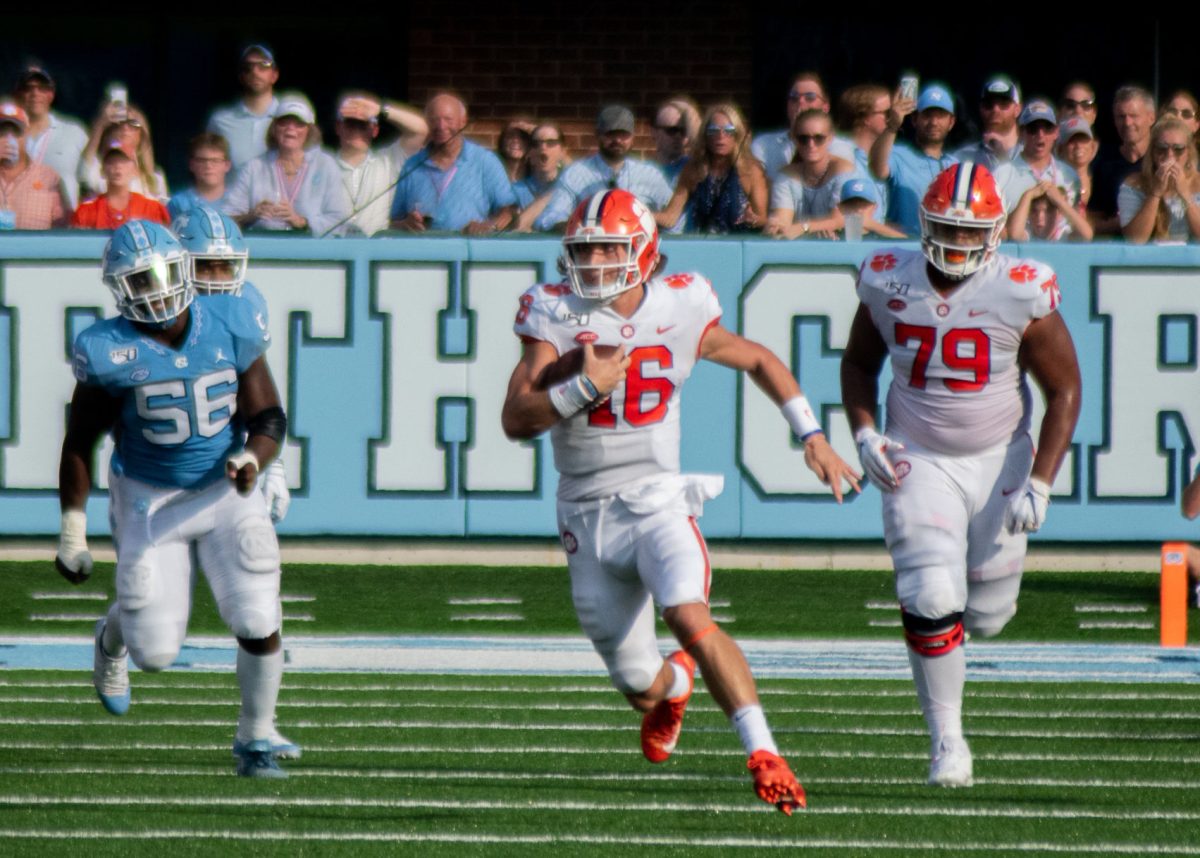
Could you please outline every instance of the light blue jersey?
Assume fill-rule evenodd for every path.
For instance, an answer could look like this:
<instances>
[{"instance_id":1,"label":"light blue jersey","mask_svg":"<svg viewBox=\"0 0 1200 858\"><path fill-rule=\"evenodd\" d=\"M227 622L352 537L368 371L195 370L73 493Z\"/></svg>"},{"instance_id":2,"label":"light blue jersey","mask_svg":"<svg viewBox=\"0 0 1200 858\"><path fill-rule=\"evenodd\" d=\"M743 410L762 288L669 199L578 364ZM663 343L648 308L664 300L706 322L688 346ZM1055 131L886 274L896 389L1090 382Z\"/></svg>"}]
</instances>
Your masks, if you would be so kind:
<instances>
[{"instance_id":1,"label":"light blue jersey","mask_svg":"<svg viewBox=\"0 0 1200 858\"><path fill-rule=\"evenodd\" d=\"M197 296L189 308L190 320L184 342L176 350L151 338L122 316L97 322L82 332L76 340L74 354L75 375L81 384L99 387L120 402L120 413L113 431L116 448L112 459L114 472L155 486L198 488L224 476L225 456L242 445L243 432L235 417L239 377L265 352L270 340L262 295L254 288L242 294L250 300L228 300L226 296Z\"/></svg>"}]
</instances>

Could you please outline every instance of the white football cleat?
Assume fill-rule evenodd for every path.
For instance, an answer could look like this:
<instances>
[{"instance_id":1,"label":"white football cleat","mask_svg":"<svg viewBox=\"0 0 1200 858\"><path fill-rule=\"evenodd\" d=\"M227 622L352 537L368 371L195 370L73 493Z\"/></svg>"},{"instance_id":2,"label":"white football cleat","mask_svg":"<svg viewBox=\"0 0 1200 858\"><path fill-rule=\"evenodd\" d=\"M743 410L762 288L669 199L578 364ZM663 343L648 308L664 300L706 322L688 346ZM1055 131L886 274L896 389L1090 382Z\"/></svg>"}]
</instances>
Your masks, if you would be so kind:
<instances>
[{"instance_id":1,"label":"white football cleat","mask_svg":"<svg viewBox=\"0 0 1200 858\"><path fill-rule=\"evenodd\" d=\"M102 639L107 619L103 617L97 621L95 628L93 683L99 699L104 707L110 714L118 716L125 715L129 709L131 697L127 664L128 650L115 657L108 655L103 648Z\"/></svg>"},{"instance_id":2,"label":"white football cleat","mask_svg":"<svg viewBox=\"0 0 1200 858\"><path fill-rule=\"evenodd\" d=\"M299 760L302 755L302 749L299 745L282 735L277 729L273 729L268 739L271 747L271 752L275 759L290 760ZM239 741L235 738L232 748L233 757L240 757L243 753L247 744Z\"/></svg>"},{"instance_id":3,"label":"white football cleat","mask_svg":"<svg viewBox=\"0 0 1200 858\"><path fill-rule=\"evenodd\" d=\"M961 736L943 738L931 757L930 769L928 781L928 785L948 787L970 787L973 783L973 764L971 752L965 740Z\"/></svg>"}]
</instances>

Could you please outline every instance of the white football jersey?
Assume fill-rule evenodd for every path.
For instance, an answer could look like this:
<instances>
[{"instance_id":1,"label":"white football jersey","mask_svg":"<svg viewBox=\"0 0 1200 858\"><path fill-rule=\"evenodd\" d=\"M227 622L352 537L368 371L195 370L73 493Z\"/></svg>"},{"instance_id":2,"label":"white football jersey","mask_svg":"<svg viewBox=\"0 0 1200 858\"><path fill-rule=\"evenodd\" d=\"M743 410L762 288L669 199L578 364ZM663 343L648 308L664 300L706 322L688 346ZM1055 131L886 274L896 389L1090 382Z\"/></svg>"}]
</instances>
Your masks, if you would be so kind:
<instances>
[{"instance_id":1,"label":"white football jersey","mask_svg":"<svg viewBox=\"0 0 1200 858\"><path fill-rule=\"evenodd\" d=\"M939 295L928 279L925 258L921 252L887 247L866 258L859 273L857 294L889 349L893 378L887 399L887 425L933 451L954 455L972 454L995 447L1029 430L1031 394L1016 358L1026 326L1056 310L1062 298L1053 270L1039 262L999 255L945 296Z\"/></svg>"},{"instance_id":2,"label":"white football jersey","mask_svg":"<svg viewBox=\"0 0 1200 858\"><path fill-rule=\"evenodd\" d=\"M610 496L634 481L659 474L680 472L680 388L694 367L703 334L720 319L721 308L709 280L697 273L654 277L645 284L645 298L631 318L623 318L606 305L577 297L566 283L536 285L522 295L514 329L522 339L549 342L561 356L589 341L598 346L624 346L631 361L625 382L616 389L605 404L558 422L550 431L556 467L560 475L558 496L561 500L576 501Z\"/></svg>"}]
</instances>

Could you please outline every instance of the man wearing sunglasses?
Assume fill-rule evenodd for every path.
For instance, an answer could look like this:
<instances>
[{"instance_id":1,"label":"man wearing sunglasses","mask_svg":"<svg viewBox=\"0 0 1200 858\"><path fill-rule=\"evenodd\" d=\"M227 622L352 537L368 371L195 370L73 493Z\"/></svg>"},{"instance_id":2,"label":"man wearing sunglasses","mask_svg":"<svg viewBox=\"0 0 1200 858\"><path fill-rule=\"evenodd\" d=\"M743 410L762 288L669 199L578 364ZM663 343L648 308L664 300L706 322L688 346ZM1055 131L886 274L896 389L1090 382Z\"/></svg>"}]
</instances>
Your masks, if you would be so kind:
<instances>
[{"instance_id":1,"label":"man wearing sunglasses","mask_svg":"<svg viewBox=\"0 0 1200 858\"><path fill-rule=\"evenodd\" d=\"M56 84L49 71L37 64L30 64L23 70L15 89L17 101L27 114L28 124L25 133L25 148L31 163L51 167L60 178L66 202L71 210L77 206L79 198L79 182L77 175L82 154L88 142L88 133L79 122L51 110L56 94Z\"/></svg>"},{"instance_id":2,"label":"man wearing sunglasses","mask_svg":"<svg viewBox=\"0 0 1200 858\"><path fill-rule=\"evenodd\" d=\"M242 95L239 100L228 106L215 110L208 121L207 131L221 135L229 142L231 159L235 171L254 158L264 154L267 149L266 137L268 129L280 106L273 89L279 78L279 71L273 52L263 44L251 44L242 51L239 69L239 80L242 87Z\"/></svg>"},{"instance_id":3,"label":"man wearing sunglasses","mask_svg":"<svg viewBox=\"0 0 1200 858\"><path fill-rule=\"evenodd\" d=\"M774 183L780 171L792 161L795 155L795 142L790 131L797 116L805 110L817 109L829 114L830 106L826 90L821 78L816 72L806 71L796 75L789 90L786 107L787 115L787 124L785 128L760 134L751 142L751 152L763 166L770 181ZM830 154L854 162L854 146L852 142L836 136L830 143Z\"/></svg>"},{"instance_id":4,"label":"man wearing sunglasses","mask_svg":"<svg viewBox=\"0 0 1200 858\"><path fill-rule=\"evenodd\" d=\"M959 162L970 161L986 165L994 173L999 165L1010 161L1020 153L1022 140L1017 122L1022 110L1020 90L1014 81L1003 75L995 75L986 82L981 92L980 113L982 132L981 139L957 150L953 153Z\"/></svg>"},{"instance_id":5,"label":"man wearing sunglasses","mask_svg":"<svg viewBox=\"0 0 1200 858\"><path fill-rule=\"evenodd\" d=\"M656 148L655 160L673 190L679 176L688 159L688 152L699 131L700 117L696 108L683 98L676 98L661 104L656 114L652 134Z\"/></svg>"}]
</instances>

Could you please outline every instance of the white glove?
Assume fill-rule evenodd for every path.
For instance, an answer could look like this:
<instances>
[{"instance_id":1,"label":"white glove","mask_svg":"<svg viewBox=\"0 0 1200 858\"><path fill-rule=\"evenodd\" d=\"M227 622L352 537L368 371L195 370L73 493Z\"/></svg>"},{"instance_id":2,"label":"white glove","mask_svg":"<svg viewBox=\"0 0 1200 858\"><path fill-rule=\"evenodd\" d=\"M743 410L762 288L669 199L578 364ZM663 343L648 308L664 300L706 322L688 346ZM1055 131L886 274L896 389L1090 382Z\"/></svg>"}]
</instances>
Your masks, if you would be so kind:
<instances>
[{"instance_id":1,"label":"white glove","mask_svg":"<svg viewBox=\"0 0 1200 858\"><path fill-rule=\"evenodd\" d=\"M1050 498L1050 485L1039 479L1030 477L1022 488L1010 497L1005 513L1005 527L1011 533L1036 533L1044 522Z\"/></svg>"},{"instance_id":2,"label":"white glove","mask_svg":"<svg viewBox=\"0 0 1200 858\"><path fill-rule=\"evenodd\" d=\"M91 575L93 568L93 560L88 549L86 537L86 529L87 525L86 514L83 510L67 510L62 513L61 520L59 544L55 560L56 569L73 584L80 584Z\"/></svg>"},{"instance_id":3,"label":"white glove","mask_svg":"<svg viewBox=\"0 0 1200 858\"><path fill-rule=\"evenodd\" d=\"M285 518L290 505L290 493L287 483L286 472L282 461L277 458L267 466L260 479L260 488L270 513L272 522L277 523Z\"/></svg>"},{"instance_id":4,"label":"white glove","mask_svg":"<svg viewBox=\"0 0 1200 858\"><path fill-rule=\"evenodd\" d=\"M882 491L889 493L895 491L899 484L899 479L887 455L889 451L899 451L904 449L903 445L888 438L869 427L862 427L855 435L861 465L865 474L870 482Z\"/></svg>"}]
</instances>

